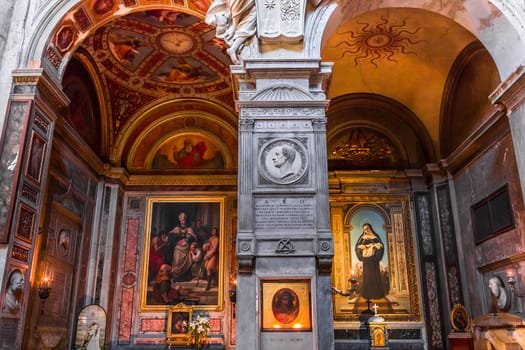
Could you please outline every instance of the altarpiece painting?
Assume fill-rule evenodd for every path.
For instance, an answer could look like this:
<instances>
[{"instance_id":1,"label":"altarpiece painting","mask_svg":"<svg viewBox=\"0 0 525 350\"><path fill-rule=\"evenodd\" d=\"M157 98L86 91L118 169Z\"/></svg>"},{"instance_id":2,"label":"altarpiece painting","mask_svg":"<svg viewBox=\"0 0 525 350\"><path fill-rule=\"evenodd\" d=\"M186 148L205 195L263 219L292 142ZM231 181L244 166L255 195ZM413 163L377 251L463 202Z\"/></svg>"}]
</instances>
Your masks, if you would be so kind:
<instances>
[{"instance_id":1,"label":"altarpiece painting","mask_svg":"<svg viewBox=\"0 0 525 350\"><path fill-rule=\"evenodd\" d=\"M416 268L415 239L411 227L409 197L400 195L378 195L376 196L366 196L366 202L358 196L345 196L331 202L332 226L334 234L335 250L333 274L334 290L342 292L334 295L334 315L336 320L357 321L362 312L377 304L377 313L393 321L421 321L421 309L418 290L418 276Z\"/></svg>"},{"instance_id":2,"label":"altarpiece painting","mask_svg":"<svg viewBox=\"0 0 525 350\"><path fill-rule=\"evenodd\" d=\"M199 197L186 196L182 197L148 197L146 212L144 255L142 277L141 310L164 310L170 305L182 303L198 309L218 310L222 308L224 270L224 197Z\"/></svg>"}]
</instances>

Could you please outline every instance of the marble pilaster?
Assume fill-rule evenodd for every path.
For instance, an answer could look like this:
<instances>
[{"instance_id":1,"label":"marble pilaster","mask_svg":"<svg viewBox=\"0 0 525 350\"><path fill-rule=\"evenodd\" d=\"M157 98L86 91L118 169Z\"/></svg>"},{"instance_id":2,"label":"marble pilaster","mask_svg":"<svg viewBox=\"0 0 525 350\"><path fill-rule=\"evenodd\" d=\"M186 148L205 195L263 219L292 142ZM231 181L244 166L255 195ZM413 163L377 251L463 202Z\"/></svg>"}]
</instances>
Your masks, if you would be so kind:
<instances>
[{"instance_id":1,"label":"marble pilaster","mask_svg":"<svg viewBox=\"0 0 525 350\"><path fill-rule=\"evenodd\" d=\"M325 110L329 105L324 92L331 70L331 65L312 59L276 60L250 59L244 61L242 66L233 66L232 70L239 114L239 149L238 218L237 253L239 264L239 274L237 280L237 349L334 349L333 323L321 321L332 319L331 276L333 246L328 199ZM290 288L298 299L299 316L290 321L279 322L275 312L275 299L279 292ZM303 286L309 290L309 298L302 298L298 286Z\"/></svg>"}]
</instances>

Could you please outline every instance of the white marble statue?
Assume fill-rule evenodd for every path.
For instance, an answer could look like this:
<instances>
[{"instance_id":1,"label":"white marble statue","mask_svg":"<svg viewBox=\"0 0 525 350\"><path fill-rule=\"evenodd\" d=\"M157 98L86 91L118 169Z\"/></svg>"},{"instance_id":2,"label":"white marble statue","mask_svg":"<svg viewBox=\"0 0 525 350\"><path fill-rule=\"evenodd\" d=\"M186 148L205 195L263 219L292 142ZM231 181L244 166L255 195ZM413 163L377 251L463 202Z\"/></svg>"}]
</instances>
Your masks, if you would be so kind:
<instances>
[{"instance_id":1,"label":"white marble statue","mask_svg":"<svg viewBox=\"0 0 525 350\"><path fill-rule=\"evenodd\" d=\"M216 27L216 36L223 39L229 47L226 51L234 64L238 64L240 51L256 33L256 17L255 0L214 0L210 6L206 15L205 22Z\"/></svg>"},{"instance_id":2,"label":"white marble statue","mask_svg":"<svg viewBox=\"0 0 525 350\"><path fill-rule=\"evenodd\" d=\"M12 272L10 276L9 283L6 293L5 300L5 306L10 313L16 314L20 311L22 294L25 283L24 277L21 271L17 269Z\"/></svg>"}]
</instances>

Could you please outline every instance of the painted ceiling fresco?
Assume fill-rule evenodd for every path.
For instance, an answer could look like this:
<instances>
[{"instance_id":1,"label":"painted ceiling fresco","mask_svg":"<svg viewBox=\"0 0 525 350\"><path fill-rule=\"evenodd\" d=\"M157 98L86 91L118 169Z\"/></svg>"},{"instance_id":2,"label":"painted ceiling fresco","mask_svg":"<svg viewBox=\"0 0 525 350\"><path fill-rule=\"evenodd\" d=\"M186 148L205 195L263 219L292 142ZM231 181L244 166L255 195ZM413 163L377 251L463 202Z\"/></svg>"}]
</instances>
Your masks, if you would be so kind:
<instances>
[{"instance_id":1,"label":"painted ceiling fresco","mask_svg":"<svg viewBox=\"0 0 525 350\"><path fill-rule=\"evenodd\" d=\"M206 98L220 98L231 94L231 85L229 79L229 58L224 54L225 47L222 41L215 39L215 31L195 16L182 12L163 10L152 10L131 14L117 19L100 28L81 45L96 61L98 66L102 71L110 98L114 123L114 131L117 132L122 123L140 107L156 99L164 97L198 96Z\"/></svg>"}]
</instances>

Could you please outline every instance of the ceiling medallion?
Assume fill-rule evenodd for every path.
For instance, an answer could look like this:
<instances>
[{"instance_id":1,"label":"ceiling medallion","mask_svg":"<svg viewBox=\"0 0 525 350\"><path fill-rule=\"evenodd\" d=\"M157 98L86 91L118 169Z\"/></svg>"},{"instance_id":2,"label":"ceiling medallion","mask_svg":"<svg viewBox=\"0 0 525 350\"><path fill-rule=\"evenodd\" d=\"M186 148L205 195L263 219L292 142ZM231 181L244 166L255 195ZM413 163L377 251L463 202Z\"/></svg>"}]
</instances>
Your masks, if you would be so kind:
<instances>
[{"instance_id":1,"label":"ceiling medallion","mask_svg":"<svg viewBox=\"0 0 525 350\"><path fill-rule=\"evenodd\" d=\"M354 56L354 67L358 64L360 60L368 60L377 68L376 60L385 59L394 62L398 62L392 57L396 54L417 54L408 50L409 45L414 45L424 40L415 40L414 37L420 28L417 28L411 31L407 29L406 20L398 25L389 25L388 19L381 17L381 22L373 26L368 23L364 23L356 22L363 27L358 31L345 31L338 34L348 35L348 40L342 40L334 47L343 47L342 55L337 59L342 59L346 54Z\"/></svg>"},{"instance_id":2,"label":"ceiling medallion","mask_svg":"<svg viewBox=\"0 0 525 350\"><path fill-rule=\"evenodd\" d=\"M163 33L158 36L158 42L161 48L166 51L170 54L179 55L185 54L192 50L194 46L194 42L191 36L185 33L181 32L174 32L169 32Z\"/></svg>"}]
</instances>

